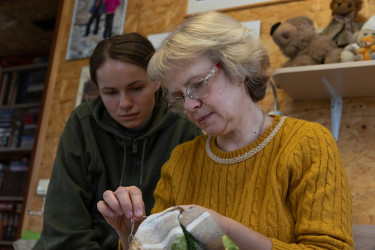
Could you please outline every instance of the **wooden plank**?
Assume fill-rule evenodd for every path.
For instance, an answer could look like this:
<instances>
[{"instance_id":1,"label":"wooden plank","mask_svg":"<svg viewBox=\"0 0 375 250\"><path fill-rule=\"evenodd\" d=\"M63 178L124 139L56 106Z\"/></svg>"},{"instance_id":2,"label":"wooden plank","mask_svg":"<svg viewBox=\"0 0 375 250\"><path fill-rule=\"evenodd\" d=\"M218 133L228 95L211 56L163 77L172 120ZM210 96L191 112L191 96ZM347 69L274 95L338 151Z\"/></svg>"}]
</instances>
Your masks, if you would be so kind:
<instances>
[{"instance_id":1,"label":"wooden plank","mask_svg":"<svg viewBox=\"0 0 375 250\"><path fill-rule=\"evenodd\" d=\"M273 74L273 78L277 86L283 89L295 100L304 100L325 99L330 98L330 94L324 85L322 78L326 79L342 97L356 97L375 96L375 80L371 76L375 70L375 60L370 61L363 61L339 63L316 65L293 67L280 68L275 70Z\"/></svg>"}]
</instances>

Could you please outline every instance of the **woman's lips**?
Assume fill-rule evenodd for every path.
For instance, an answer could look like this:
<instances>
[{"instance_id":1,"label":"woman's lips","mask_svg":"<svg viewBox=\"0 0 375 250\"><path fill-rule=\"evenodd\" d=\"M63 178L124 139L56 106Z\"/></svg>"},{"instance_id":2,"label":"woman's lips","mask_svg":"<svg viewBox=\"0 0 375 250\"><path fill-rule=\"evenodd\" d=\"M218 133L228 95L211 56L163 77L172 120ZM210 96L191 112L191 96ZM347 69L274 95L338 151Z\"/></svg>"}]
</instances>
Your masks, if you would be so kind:
<instances>
[{"instance_id":1,"label":"woman's lips","mask_svg":"<svg viewBox=\"0 0 375 250\"><path fill-rule=\"evenodd\" d=\"M120 119L121 118L125 120L131 120L135 118L138 114L139 113L132 113L130 114L120 115Z\"/></svg>"},{"instance_id":2,"label":"woman's lips","mask_svg":"<svg viewBox=\"0 0 375 250\"><path fill-rule=\"evenodd\" d=\"M202 124L205 124L208 120L209 118L212 113L210 113L205 115L204 115L198 118L198 122Z\"/></svg>"}]
</instances>

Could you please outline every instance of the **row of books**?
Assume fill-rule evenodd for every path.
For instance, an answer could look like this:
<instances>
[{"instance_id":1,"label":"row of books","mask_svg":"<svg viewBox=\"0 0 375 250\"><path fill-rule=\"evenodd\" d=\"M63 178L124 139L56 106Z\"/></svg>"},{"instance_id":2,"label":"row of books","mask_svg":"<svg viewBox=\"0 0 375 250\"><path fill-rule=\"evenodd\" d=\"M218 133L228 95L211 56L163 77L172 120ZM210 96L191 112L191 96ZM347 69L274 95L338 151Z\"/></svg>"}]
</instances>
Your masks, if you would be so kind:
<instances>
[{"instance_id":1,"label":"row of books","mask_svg":"<svg viewBox=\"0 0 375 250\"><path fill-rule=\"evenodd\" d=\"M24 159L19 161L11 161L6 165L0 163L0 178L0 196L5 197L22 197L24 194L25 187L28 175L29 165L28 159Z\"/></svg>"},{"instance_id":2,"label":"row of books","mask_svg":"<svg viewBox=\"0 0 375 250\"><path fill-rule=\"evenodd\" d=\"M38 117L40 108L32 108L24 110L17 110L11 109L0 110L0 148L32 148L34 141L34 137L37 125Z\"/></svg>"},{"instance_id":3,"label":"row of books","mask_svg":"<svg viewBox=\"0 0 375 250\"><path fill-rule=\"evenodd\" d=\"M5 241L14 241L16 238L18 223L20 214L10 213L0 213L0 240Z\"/></svg>"},{"instance_id":4,"label":"row of books","mask_svg":"<svg viewBox=\"0 0 375 250\"><path fill-rule=\"evenodd\" d=\"M46 74L46 70L44 69L29 71L31 70L18 71L6 72L1 76L0 83L0 105L10 105L26 103L31 103L40 102L43 92Z\"/></svg>"},{"instance_id":5,"label":"row of books","mask_svg":"<svg viewBox=\"0 0 375 250\"><path fill-rule=\"evenodd\" d=\"M0 240L3 241L13 241L16 239L17 229L19 223L19 219L22 207L22 203L20 202L10 202L0 201ZM5 206L8 209L1 209ZM8 208L10 207L11 209Z\"/></svg>"}]
</instances>

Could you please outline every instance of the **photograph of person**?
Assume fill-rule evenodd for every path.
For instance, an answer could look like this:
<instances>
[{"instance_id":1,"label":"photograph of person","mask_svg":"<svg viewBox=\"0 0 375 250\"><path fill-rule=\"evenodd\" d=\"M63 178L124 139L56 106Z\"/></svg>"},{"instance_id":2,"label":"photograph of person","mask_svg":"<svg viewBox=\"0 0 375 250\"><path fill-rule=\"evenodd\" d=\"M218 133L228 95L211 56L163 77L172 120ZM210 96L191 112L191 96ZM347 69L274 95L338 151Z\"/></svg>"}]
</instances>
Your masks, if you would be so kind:
<instances>
[{"instance_id":1,"label":"photograph of person","mask_svg":"<svg viewBox=\"0 0 375 250\"><path fill-rule=\"evenodd\" d=\"M74 10L71 23L68 45L65 59L70 60L86 58L89 58L96 46L101 40L109 38L113 36L122 34L124 29L124 24L126 16L127 0L75 0Z\"/></svg>"}]
</instances>

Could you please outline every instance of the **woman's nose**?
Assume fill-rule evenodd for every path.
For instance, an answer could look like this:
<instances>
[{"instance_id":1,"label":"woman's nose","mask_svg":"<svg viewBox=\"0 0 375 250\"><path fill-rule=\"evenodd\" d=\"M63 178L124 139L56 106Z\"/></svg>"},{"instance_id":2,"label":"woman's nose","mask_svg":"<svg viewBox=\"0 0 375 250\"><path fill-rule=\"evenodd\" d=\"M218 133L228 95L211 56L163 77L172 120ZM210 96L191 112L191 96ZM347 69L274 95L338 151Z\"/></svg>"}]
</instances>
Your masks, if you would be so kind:
<instances>
[{"instance_id":1,"label":"woman's nose","mask_svg":"<svg viewBox=\"0 0 375 250\"><path fill-rule=\"evenodd\" d=\"M203 102L199 99L195 99L188 96L185 96L184 101L184 107L185 111L194 111L199 108L201 107L202 103Z\"/></svg>"},{"instance_id":2,"label":"woman's nose","mask_svg":"<svg viewBox=\"0 0 375 250\"><path fill-rule=\"evenodd\" d=\"M123 108L127 108L131 106L132 106L133 102L131 96L126 93L121 93L120 96L120 101L119 99L120 107Z\"/></svg>"}]
</instances>

